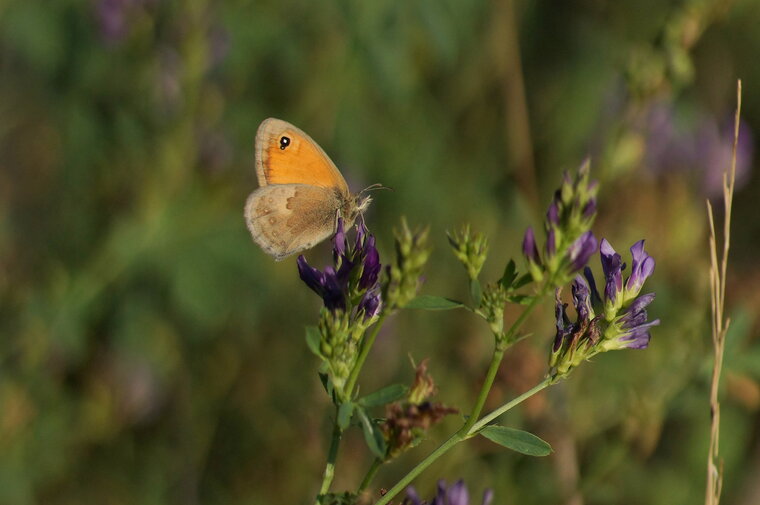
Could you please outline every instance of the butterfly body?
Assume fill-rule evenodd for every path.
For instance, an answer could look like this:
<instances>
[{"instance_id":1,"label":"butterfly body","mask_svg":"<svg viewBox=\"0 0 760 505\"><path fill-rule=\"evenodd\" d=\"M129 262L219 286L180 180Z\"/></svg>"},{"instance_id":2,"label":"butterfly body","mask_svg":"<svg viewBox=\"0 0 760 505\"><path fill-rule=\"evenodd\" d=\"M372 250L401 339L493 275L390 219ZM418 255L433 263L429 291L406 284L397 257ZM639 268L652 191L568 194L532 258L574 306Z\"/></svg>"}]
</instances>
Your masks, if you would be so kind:
<instances>
[{"instance_id":1,"label":"butterfly body","mask_svg":"<svg viewBox=\"0 0 760 505\"><path fill-rule=\"evenodd\" d=\"M278 261L290 255L312 247L335 233L338 218L343 218L345 227L351 227L358 215L371 203L369 197L351 193L345 180L328 156L309 136L294 126L282 120L269 118L260 125L256 138L256 170L260 187L248 197L245 208L246 223L254 241Z\"/></svg>"}]
</instances>

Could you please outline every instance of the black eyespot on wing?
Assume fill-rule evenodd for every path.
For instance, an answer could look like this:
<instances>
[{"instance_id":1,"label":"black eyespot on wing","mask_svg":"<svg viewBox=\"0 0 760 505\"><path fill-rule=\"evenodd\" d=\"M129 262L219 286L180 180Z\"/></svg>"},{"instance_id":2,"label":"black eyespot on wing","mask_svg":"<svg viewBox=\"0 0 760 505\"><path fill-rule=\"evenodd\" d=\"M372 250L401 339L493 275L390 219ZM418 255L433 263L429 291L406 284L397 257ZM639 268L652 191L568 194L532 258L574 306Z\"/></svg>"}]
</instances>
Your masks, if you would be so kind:
<instances>
[{"instance_id":1,"label":"black eyespot on wing","mask_svg":"<svg viewBox=\"0 0 760 505\"><path fill-rule=\"evenodd\" d=\"M290 144L291 143L291 139L287 136L282 136L279 141L280 148L281 150L285 150Z\"/></svg>"}]
</instances>

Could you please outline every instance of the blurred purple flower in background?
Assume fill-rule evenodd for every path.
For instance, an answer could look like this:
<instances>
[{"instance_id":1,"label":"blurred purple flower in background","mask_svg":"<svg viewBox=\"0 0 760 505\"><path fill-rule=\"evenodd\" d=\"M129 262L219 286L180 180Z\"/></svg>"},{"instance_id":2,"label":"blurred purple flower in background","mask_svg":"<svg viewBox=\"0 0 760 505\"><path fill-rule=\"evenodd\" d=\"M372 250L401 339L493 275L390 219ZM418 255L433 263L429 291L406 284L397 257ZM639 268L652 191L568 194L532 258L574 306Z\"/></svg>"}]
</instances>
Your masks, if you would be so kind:
<instances>
[{"instance_id":1,"label":"blurred purple flower in background","mask_svg":"<svg viewBox=\"0 0 760 505\"><path fill-rule=\"evenodd\" d=\"M440 480L438 483L437 495L430 501L420 499L414 487L407 488L407 496L403 502L403 505L470 505L468 490L463 480L460 479L451 486L447 488L445 480ZM493 490L487 489L483 494L481 505L490 505L493 498Z\"/></svg>"},{"instance_id":2,"label":"blurred purple flower in background","mask_svg":"<svg viewBox=\"0 0 760 505\"><path fill-rule=\"evenodd\" d=\"M130 27L130 17L134 9L148 2L145 0L98 0L95 6L95 13L101 35L106 42L110 44L114 44L123 40L128 34Z\"/></svg>"},{"instance_id":3,"label":"blurred purple flower in background","mask_svg":"<svg viewBox=\"0 0 760 505\"><path fill-rule=\"evenodd\" d=\"M733 146L733 117L721 124L708 117L704 116L688 129L677 124L674 107L669 104L659 103L651 106L646 118L644 127L646 148L645 162L649 170L656 174L665 174L679 172L693 174L704 194L709 197L721 195L723 174L730 163ZM745 121L741 121L737 150L736 183L739 188L749 180L754 154L754 137L751 129Z\"/></svg>"}]
</instances>

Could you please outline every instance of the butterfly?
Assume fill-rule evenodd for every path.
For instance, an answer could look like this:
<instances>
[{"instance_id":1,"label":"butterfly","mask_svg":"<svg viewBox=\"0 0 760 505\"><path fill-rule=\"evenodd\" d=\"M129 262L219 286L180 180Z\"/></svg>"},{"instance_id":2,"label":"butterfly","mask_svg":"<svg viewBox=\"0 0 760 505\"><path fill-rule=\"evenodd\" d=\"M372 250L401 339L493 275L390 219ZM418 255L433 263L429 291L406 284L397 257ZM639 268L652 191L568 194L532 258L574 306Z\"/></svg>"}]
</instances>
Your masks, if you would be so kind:
<instances>
[{"instance_id":1,"label":"butterfly","mask_svg":"<svg viewBox=\"0 0 760 505\"><path fill-rule=\"evenodd\" d=\"M246 223L254 241L277 261L314 246L335 233L339 218L343 218L343 224L346 229L353 225L354 221L370 205L371 197L363 195L366 190L352 195L343 176L319 145L300 129L285 121L273 118L263 120L258 129L255 142L256 173L260 187L251 193L247 199L244 212Z\"/></svg>"}]
</instances>

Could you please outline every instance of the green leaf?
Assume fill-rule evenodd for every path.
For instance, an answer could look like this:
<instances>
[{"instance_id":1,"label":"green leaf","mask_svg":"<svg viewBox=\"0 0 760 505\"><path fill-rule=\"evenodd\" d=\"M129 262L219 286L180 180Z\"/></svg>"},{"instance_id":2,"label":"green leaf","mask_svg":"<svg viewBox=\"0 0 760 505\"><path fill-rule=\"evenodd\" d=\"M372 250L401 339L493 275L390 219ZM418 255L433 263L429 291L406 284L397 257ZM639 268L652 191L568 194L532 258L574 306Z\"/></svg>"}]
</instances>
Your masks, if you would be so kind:
<instances>
[{"instance_id":1,"label":"green leaf","mask_svg":"<svg viewBox=\"0 0 760 505\"><path fill-rule=\"evenodd\" d=\"M531 456L545 456L550 454L553 450L549 444L535 435L525 431L499 426L488 426L480 431L481 435L502 446L520 453Z\"/></svg>"},{"instance_id":2,"label":"green leaf","mask_svg":"<svg viewBox=\"0 0 760 505\"><path fill-rule=\"evenodd\" d=\"M528 284L533 281L533 279L530 273L526 273L517 279L512 285L512 289L518 289Z\"/></svg>"},{"instance_id":3,"label":"green leaf","mask_svg":"<svg viewBox=\"0 0 760 505\"><path fill-rule=\"evenodd\" d=\"M321 382L326 392L330 398L333 398L334 388L331 380L328 373L319 372L318 374Z\"/></svg>"},{"instance_id":4,"label":"green leaf","mask_svg":"<svg viewBox=\"0 0 760 505\"><path fill-rule=\"evenodd\" d=\"M386 450L385 442L379 429L373 425L369 418L364 410L360 408L356 408L356 411L360 417L363 434L368 447L373 454L380 459L384 459Z\"/></svg>"},{"instance_id":5,"label":"green leaf","mask_svg":"<svg viewBox=\"0 0 760 505\"><path fill-rule=\"evenodd\" d=\"M321 336L319 331L316 326L307 326L305 336L307 345L311 352L317 356L324 359L321 353L320 348Z\"/></svg>"},{"instance_id":6,"label":"green leaf","mask_svg":"<svg viewBox=\"0 0 760 505\"><path fill-rule=\"evenodd\" d=\"M461 302L442 297L431 295L420 295L409 302L405 307L406 308L429 310L449 310L464 307L465 305Z\"/></svg>"},{"instance_id":7,"label":"green leaf","mask_svg":"<svg viewBox=\"0 0 760 505\"><path fill-rule=\"evenodd\" d=\"M338 410L337 423L341 430L345 430L349 425L354 411L355 405L353 402L348 402L341 404Z\"/></svg>"},{"instance_id":8,"label":"green leaf","mask_svg":"<svg viewBox=\"0 0 760 505\"><path fill-rule=\"evenodd\" d=\"M480 305L482 294L482 290L480 282L476 279L471 279L470 284L470 293L473 303L475 307L479 307Z\"/></svg>"},{"instance_id":9,"label":"green leaf","mask_svg":"<svg viewBox=\"0 0 760 505\"><path fill-rule=\"evenodd\" d=\"M401 384L393 384L372 393L360 399L357 403L366 408L384 405L400 399L406 395L408 388Z\"/></svg>"},{"instance_id":10,"label":"green leaf","mask_svg":"<svg viewBox=\"0 0 760 505\"><path fill-rule=\"evenodd\" d=\"M517 277L517 273L516 266L514 260L510 259L506 266L503 274L499 281L499 283L503 288L508 289L512 287L512 284Z\"/></svg>"}]
</instances>

